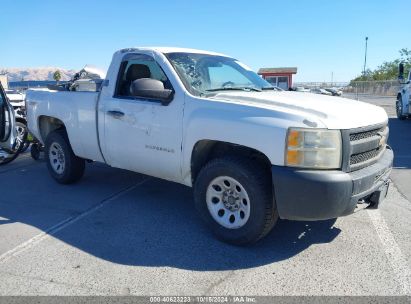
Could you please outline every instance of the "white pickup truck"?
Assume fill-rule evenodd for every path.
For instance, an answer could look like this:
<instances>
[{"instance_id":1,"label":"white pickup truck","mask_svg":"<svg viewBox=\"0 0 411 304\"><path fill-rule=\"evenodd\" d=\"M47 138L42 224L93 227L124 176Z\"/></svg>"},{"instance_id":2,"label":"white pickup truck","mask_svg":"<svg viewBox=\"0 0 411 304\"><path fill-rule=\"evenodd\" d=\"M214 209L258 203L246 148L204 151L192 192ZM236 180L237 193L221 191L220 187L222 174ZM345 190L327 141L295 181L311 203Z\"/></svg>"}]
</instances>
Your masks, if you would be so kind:
<instances>
[{"instance_id":1,"label":"white pickup truck","mask_svg":"<svg viewBox=\"0 0 411 304\"><path fill-rule=\"evenodd\" d=\"M352 213L359 202L376 207L386 196L394 153L386 143L388 136L387 115L382 108L353 100L319 95L280 91L269 84L241 62L225 55L204 51L174 48L128 48L116 52L100 89L95 92L28 90L26 102L28 126L33 135L44 144L47 164L50 173L57 182L65 184L75 182L83 176L86 160L102 162L114 167L126 169L193 187L195 205L201 216L220 239L235 244L245 244L257 241L269 232L279 218L294 220L320 220L334 218Z\"/></svg>"},{"instance_id":2,"label":"white pickup truck","mask_svg":"<svg viewBox=\"0 0 411 304\"><path fill-rule=\"evenodd\" d=\"M399 69L399 74L398 78L400 82L400 89L397 94L396 103L396 110L397 118L401 120L411 117L411 69L408 73L408 77L404 80L404 64L400 62Z\"/></svg>"}]
</instances>

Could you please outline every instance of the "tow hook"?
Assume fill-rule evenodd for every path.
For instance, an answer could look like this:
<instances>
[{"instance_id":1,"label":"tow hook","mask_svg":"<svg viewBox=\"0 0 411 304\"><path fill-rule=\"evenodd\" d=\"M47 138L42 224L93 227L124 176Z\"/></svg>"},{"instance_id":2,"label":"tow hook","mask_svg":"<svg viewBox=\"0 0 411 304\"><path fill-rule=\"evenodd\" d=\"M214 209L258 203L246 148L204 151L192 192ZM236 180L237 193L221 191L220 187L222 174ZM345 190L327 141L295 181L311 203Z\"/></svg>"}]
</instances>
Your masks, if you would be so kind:
<instances>
[{"instance_id":1,"label":"tow hook","mask_svg":"<svg viewBox=\"0 0 411 304\"><path fill-rule=\"evenodd\" d=\"M364 199L362 199L358 201L356 206L354 210L354 213L356 213L360 211L364 210L369 207L370 203L371 202L369 202Z\"/></svg>"}]
</instances>

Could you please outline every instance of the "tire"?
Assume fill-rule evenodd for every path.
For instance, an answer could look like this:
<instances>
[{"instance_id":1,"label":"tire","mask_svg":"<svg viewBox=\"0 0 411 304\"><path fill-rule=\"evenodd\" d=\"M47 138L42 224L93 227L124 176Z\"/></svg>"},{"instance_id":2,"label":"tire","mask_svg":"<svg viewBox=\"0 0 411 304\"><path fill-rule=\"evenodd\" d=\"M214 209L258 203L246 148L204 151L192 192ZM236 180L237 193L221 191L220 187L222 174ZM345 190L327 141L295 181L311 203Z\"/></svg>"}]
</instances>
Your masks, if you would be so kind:
<instances>
[{"instance_id":1,"label":"tire","mask_svg":"<svg viewBox=\"0 0 411 304\"><path fill-rule=\"evenodd\" d=\"M32 144L30 152L31 156L34 160L39 160L40 158L40 152L41 152L38 144L34 143L35 144Z\"/></svg>"},{"instance_id":2,"label":"tire","mask_svg":"<svg viewBox=\"0 0 411 304\"><path fill-rule=\"evenodd\" d=\"M200 171L194 185L194 197L195 205L201 217L219 239L234 245L246 245L256 242L270 232L278 219L278 214L273 197L270 173L265 168L254 163L250 159L234 157L225 157L211 160ZM227 187L226 180L231 186Z\"/></svg>"},{"instance_id":3,"label":"tire","mask_svg":"<svg viewBox=\"0 0 411 304\"><path fill-rule=\"evenodd\" d=\"M16 130L18 141L15 152L11 154L8 154L8 157L4 158L0 158L0 166L5 165L15 160L19 155L19 154L24 152L27 148L28 143L27 140L28 133L26 125L24 123L16 121Z\"/></svg>"},{"instance_id":4,"label":"tire","mask_svg":"<svg viewBox=\"0 0 411 304\"><path fill-rule=\"evenodd\" d=\"M45 158L49 172L56 181L61 184L69 184L77 182L83 176L85 168L85 160L78 157L74 154L71 147L65 130L57 130L50 133L47 137L45 144Z\"/></svg>"},{"instance_id":5,"label":"tire","mask_svg":"<svg viewBox=\"0 0 411 304\"><path fill-rule=\"evenodd\" d=\"M400 96L398 96L396 102L396 110L397 118L400 120L404 120L408 117L407 116L403 114L403 110L402 99L401 101L402 97Z\"/></svg>"},{"instance_id":6,"label":"tire","mask_svg":"<svg viewBox=\"0 0 411 304\"><path fill-rule=\"evenodd\" d=\"M28 133L27 126L25 123L18 121L16 121L16 127L17 137L18 135L22 143L22 147L20 148L19 146L19 153L24 153L28 148L30 144L27 139Z\"/></svg>"}]
</instances>

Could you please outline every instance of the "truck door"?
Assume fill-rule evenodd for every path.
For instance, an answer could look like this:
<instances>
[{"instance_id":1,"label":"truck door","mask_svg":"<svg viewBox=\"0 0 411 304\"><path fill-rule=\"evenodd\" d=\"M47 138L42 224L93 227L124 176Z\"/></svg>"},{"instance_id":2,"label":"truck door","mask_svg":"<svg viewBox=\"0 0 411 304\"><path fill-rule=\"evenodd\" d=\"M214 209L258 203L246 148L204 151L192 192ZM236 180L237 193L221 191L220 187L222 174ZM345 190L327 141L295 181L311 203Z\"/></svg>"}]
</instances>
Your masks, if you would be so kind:
<instances>
[{"instance_id":1,"label":"truck door","mask_svg":"<svg viewBox=\"0 0 411 304\"><path fill-rule=\"evenodd\" d=\"M14 146L16 137L14 109L13 108L8 101L4 90L0 82L0 150L0 155L2 150L7 152L11 152Z\"/></svg>"},{"instance_id":2,"label":"truck door","mask_svg":"<svg viewBox=\"0 0 411 304\"><path fill-rule=\"evenodd\" d=\"M174 90L164 71L151 54L139 54L133 53L125 56L122 60L117 77L117 82L108 84L116 87L105 87L102 91L99 104L99 117L104 117L104 122L99 118L100 145L106 161L111 166L130 170L174 181L181 181L181 169L180 165L181 157L182 129L184 94L180 92L175 92L173 99L168 105L162 105L162 101L131 96L130 87L133 80L144 78L150 78L162 81L165 88Z\"/></svg>"}]
</instances>

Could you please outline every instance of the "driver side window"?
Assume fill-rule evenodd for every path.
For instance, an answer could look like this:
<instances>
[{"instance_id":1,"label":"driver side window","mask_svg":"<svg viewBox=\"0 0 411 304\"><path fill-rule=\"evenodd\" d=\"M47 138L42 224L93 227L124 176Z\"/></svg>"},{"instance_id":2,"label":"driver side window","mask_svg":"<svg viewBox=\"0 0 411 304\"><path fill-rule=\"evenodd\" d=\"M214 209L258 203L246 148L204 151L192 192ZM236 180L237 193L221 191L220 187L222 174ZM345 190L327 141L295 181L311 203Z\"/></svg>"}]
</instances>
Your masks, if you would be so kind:
<instances>
[{"instance_id":1,"label":"driver side window","mask_svg":"<svg viewBox=\"0 0 411 304\"><path fill-rule=\"evenodd\" d=\"M128 97L131 96L130 87L134 80L145 78L149 78L161 81L166 89L171 89L171 85L167 77L161 68L153 58L147 55L136 55L128 60L122 62L117 83L116 96Z\"/></svg>"}]
</instances>

